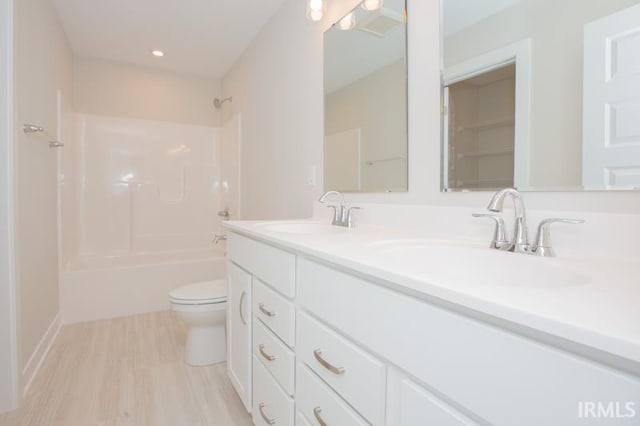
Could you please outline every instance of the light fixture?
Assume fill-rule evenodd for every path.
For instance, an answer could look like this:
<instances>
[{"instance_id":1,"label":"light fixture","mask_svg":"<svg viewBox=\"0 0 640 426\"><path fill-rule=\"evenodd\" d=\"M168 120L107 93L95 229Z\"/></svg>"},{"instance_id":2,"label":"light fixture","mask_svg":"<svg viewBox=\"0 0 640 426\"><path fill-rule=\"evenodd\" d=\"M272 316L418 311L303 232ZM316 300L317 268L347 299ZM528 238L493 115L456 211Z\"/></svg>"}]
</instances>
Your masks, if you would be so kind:
<instances>
[{"instance_id":1,"label":"light fixture","mask_svg":"<svg viewBox=\"0 0 640 426\"><path fill-rule=\"evenodd\" d=\"M151 54L157 57L163 57L165 55L163 51L155 49L151 51Z\"/></svg>"},{"instance_id":2,"label":"light fixture","mask_svg":"<svg viewBox=\"0 0 640 426\"><path fill-rule=\"evenodd\" d=\"M342 30L346 30L344 31L350 30L354 28L356 23L356 19L355 14L352 12L344 16L338 23L338 27Z\"/></svg>"},{"instance_id":3,"label":"light fixture","mask_svg":"<svg viewBox=\"0 0 640 426\"><path fill-rule=\"evenodd\" d=\"M319 21L323 18L324 10L324 0L308 0L307 7L307 11L306 15L308 19L315 22Z\"/></svg>"},{"instance_id":4,"label":"light fixture","mask_svg":"<svg viewBox=\"0 0 640 426\"><path fill-rule=\"evenodd\" d=\"M383 4L383 0L364 0L362 3L361 7L366 10L371 11L377 10L381 8Z\"/></svg>"}]
</instances>

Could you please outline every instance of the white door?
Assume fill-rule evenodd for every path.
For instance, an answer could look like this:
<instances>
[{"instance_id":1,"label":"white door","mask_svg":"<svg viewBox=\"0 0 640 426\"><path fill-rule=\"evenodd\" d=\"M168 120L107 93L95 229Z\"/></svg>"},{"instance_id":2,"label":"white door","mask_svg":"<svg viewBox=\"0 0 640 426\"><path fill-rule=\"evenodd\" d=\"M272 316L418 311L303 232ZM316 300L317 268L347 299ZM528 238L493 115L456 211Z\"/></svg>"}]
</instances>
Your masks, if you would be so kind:
<instances>
[{"instance_id":1,"label":"white door","mask_svg":"<svg viewBox=\"0 0 640 426\"><path fill-rule=\"evenodd\" d=\"M251 275L241 269L234 264L228 261L227 267L227 366L228 374L233 385L249 413L251 412L252 402L252 390L251 385L252 379L251 344Z\"/></svg>"},{"instance_id":2,"label":"white door","mask_svg":"<svg viewBox=\"0 0 640 426\"><path fill-rule=\"evenodd\" d=\"M640 4L585 25L584 34L583 135L583 187L588 188L640 188Z\"/></svg>"}]
</instances>

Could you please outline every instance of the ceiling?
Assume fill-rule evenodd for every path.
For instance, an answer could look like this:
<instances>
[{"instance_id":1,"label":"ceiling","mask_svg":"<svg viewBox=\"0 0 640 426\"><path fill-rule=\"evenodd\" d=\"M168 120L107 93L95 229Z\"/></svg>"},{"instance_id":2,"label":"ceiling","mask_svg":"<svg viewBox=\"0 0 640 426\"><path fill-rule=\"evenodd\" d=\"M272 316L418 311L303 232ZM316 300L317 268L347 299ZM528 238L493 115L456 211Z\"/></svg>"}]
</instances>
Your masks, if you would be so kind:
<instances>
[{"instance_id":1,"label":"ceiling","mask_svg":"<svg viewBox=\"0 0 640 426\"><path fill-rule=\"evenodd\" d=\"M469 26L479 22L497 13L514 5L523 0L443 0L443 23L444 27L443 32L445 37L457 32Z\"/></svg>"},{"instance_id":2,"label":"ceiling","mask_svg":"<svg viewBox=\"0 0 640 426\"><path fill-rule=\"evenodd\" d=\"M260 30L285 0L53 0L74 54L83 57L92 57L145 66L217 80L222 78ZM154 48L165 52L165 57L157 58L149 53Z\"/></svg>"}]
</instances>

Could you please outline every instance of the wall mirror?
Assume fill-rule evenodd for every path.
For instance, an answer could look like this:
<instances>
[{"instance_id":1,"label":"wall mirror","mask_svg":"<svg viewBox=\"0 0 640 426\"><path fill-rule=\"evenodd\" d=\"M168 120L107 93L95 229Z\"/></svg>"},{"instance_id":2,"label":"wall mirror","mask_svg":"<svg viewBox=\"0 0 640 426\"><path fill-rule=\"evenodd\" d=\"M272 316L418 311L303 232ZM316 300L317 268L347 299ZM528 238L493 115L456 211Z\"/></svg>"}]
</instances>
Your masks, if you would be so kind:
<instances>
[{"instance_id":1,"label":"wall mirror","mask_svg":"<svg viewBox=\"0 0 640 426\"><path fill-rule=\"evenodd\" d=\"M442 0L443 20L442 35L443 59L442 190L447 191L488 190L506 187L516 187L521 190L604 190L640 189L640 0Z\"/></svg>"},{"instance_id":2,"label":"wall mirror","mask_svg":"<svg viewBox=\"0 0 640 426\"><path fill-rule=\"evenodd\" d=\"M407 191L407 88L405 0L386 0L378 2L364 1L324 33L324 188L346 192L398 192ZM377 10L365 10L371 3L383 3Z\"/></svg>"}]
</instances>

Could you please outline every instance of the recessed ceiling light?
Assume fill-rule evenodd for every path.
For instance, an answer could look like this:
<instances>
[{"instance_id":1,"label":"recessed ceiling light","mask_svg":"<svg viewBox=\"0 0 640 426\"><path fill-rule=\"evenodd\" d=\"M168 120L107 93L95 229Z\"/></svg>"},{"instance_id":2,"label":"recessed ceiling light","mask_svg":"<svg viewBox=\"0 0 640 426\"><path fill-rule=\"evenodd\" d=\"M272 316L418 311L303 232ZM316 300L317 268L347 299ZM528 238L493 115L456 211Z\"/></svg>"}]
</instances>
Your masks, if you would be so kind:
<instances>
[{"instance_id":1,"label":"recessed ceiling light","mask_svg":"<svg viewBox=\"0 0 640 426\"><path fill-rule=\"evenodd\" d=\"M164 56L164 52L156 49L151 51L151 54L157 57L162 57Z\"/></svg>"}]
</instances>

